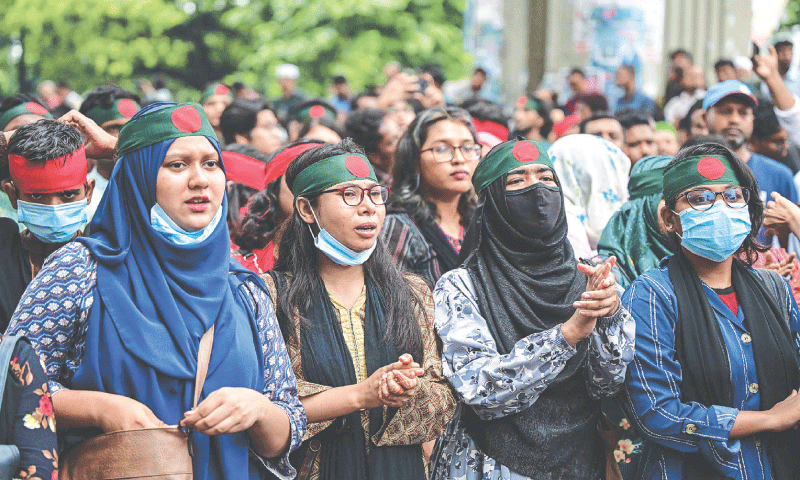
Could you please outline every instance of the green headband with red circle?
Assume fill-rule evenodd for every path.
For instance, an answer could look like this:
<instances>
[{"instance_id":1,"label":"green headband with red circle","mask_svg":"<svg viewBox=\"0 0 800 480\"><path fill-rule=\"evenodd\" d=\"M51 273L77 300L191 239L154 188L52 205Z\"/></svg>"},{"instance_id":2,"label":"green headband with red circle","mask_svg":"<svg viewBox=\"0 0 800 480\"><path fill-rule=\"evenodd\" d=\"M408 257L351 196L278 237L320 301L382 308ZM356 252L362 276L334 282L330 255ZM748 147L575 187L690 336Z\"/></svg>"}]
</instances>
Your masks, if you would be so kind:
<instances>
[{"instance_id":1,"label":"green headband with red circle","mask_svg":"<svg viewBox=\"0 0 800 480\"><path fill-rule=\"evenodd\" d=\"M472 181L476 192L480 192L496 180L507 173L523 165L538 163L554 169L553 165L546 151L540 143L527 140L514 140L499 145L489 152L485 158L481 160L476 169Z\"/></svg>"},{"instance_id":2,"label":"green headband with red circle","mask_svg":"<svg viewBox=\"0 0 800 480\"><path fill-rule=\"evenodd\" d=\"M210 86L202 93L198 103L202 104L209 98L215 95L227 96L233 100L233 95L228 87L220 83L217 83Z\"/></svg>"},{"instance_id":3,"label":"green headband with red circle","mask_svg":"<svg viewBox=\"0 0 800 480\"><path fill-rule=\"evenodd\" d=\"M517 105L527 110L539 110L539 104L537 100L526 95L523 95L517 99Z\"/></svg>"},{"instance_id":4,"label":"green headband with red circle","mask_svg":"<svg viewBox=\"0 0 800 480\"><path fill-rule=\"evenodd\" d=\"M14 119L19 116L28 114L39 115L45 118L52 119L53 117L46 108L36 102L28 102L16 106L4 112L0 117L0 130L4 130L7 125Z\"/></svg>"},{"instance_id":5,"label":"green headband with red circle","mask_svg":"<svg viewBox=\"0 0 800 480\"><path fill-rule=\"evenodd\" d=\"M294 197L305 196L323 191L336 184L358 180L371 180L378 184L377 177L373 168L368 159L362 154L348 153L327 158L313 163L300 172L295 178L291 189Z\"/></svg>"},{"instance_id":6,"label":"green headband with red circle","mask_svg":"<svg viewBox=\"0 0 800 480\"><path fill-rule=\"evenodd\" d=\"M119 119L129 119L135 115L141 108L134 100L127 98L118 99L110 108L105 108L98 106L88 111L85 115L96 123L101 126L107 122Z\"/></svg>"},{"instance_id":7,"label":"green headband with red circle","mask_svg":"<svg viewBox=\"0 0 800 480\"><path fill-rule=\"evenodd\" d=\"M217 139L216 135L200 105L192 102L192 104L179 104L149 112L126 123L120 130L116 153L121 156L165 140L189 136L205 136Z\"/></svg>"},{"instance_id":8,"label":"green headband with red circle","mask_svg":"<svg viewBox=\"0 0 800 480\"><path fill-rule=\"evenodd\" d=\"M702 185L718 184L741 186L728 159L720 154L711 156L697 156L689 157L680 162L665 168L663 178L663 199L673 198L685 190Z\"/></svg>"}]
</instances>

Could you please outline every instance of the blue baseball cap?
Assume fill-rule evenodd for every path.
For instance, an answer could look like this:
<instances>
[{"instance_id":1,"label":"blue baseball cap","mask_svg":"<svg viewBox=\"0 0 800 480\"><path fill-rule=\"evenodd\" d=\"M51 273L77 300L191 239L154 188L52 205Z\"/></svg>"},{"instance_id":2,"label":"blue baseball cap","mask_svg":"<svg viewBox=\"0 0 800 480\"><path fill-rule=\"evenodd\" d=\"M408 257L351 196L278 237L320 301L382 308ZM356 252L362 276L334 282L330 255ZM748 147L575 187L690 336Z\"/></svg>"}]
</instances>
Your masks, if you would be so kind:
<instances>
[{"instance_id":1,"label":"blue baseball cap","mask_svg":"<svg viewBox=\"0 0 800 480\"><path fill-rule=\"evenodd\" d=\"M754 107L758 105L757 99L752 92L749 87L740 81L736 80L726 80L712 85L708 90L703 102L703 109L707 110L724 98L733 95L739 96L747 103Z\"/></svg>"}]
</instances>

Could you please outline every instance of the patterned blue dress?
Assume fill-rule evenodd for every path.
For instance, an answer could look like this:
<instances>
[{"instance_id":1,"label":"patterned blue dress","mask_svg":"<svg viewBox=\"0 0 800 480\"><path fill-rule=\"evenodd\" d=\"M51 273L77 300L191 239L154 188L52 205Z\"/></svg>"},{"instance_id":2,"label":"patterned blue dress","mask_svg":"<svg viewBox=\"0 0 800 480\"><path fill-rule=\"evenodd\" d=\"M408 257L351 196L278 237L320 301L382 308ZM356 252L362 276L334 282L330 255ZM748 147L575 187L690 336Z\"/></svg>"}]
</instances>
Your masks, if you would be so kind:
<instances>
[{"instance_id":1,"label":"patterned blue dress","mask_svg":"<svg viewBox=\"0 0 800 480\"><path fill-rule=\"evenodd\" d=\"M440 441L441 451L434 464L436 478L467 480L525 480L529 478L512 471L492 458L482 453L459 421L461 408L472 408L482 420L496 419L522 411L533 404L576 352L563 336L559 325L519 340L511 353L504 355L498 353L495 342L479 309L472 280L465 269L459 268L446 273L439 281L434 292L436 328L443 342L443 372L458 394L461 401L459 410ZM634 358L635 323L627 311L621 307L613 316L599 319L596 328L590 336L586 379L589 392L595 398L612 396L622 388L628 363Z\"/></svg>"},{"instance_id":2,"label":"patterned blue dress","mask_svg":"<svg viewBox=\"0 0 800 480\"><path fill-rule=\"evenodd\" d=\"M49 257L39 273L28 286L12 318L7 331L9 335L24 335L29 338L44 362L52 396L60 390L70 387L72 376L81 364L89 317L94 297L97 264L83 244L73 242L64 246ZM265 366L265 395L277 406L285 411L290 421L291 439L290 451L300 445L306 429L306 415L297 395L296 382L271 301L264 290L249 281L246 286L251 295L252 306L258 317L259 335ZM258 458L268 470L281 479L295 479L296 472L289 462L289 451L277 459Z\"/></svg>"}]
</instances>

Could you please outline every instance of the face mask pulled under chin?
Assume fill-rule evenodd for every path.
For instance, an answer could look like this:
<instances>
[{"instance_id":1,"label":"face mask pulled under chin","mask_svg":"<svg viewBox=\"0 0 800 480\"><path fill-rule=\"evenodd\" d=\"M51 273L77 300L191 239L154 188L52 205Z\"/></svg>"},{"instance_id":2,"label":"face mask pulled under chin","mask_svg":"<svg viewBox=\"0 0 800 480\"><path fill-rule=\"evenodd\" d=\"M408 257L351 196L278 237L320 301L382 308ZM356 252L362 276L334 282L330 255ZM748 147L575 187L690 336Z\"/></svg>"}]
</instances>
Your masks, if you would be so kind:
<instances>
[{"instance_id":1,"label":"face mask pulled under chin","mask_svg":"<svg viewBox=\"0 0 800 480\"><path fill-rule=\"evenodd\" d=\"M543 238L552 233L556 226L562 209L561 190L556 186L551 186L540 182L519 190L506 191L506 200L509 210L512 224L519 232L532 238Z\"/></svg>"},{"instance_id":2,"label":"face mask pulled under chin","mask_svg":"<svg viewBox=\"0 0 800 480\"><path fill-rule=\"evenodd\" d=\"M355 266L362 265L371 256L377 245L377 241L369 248L361 252L357 252L347 247L337 240L325 229L321 225L312 208L312 213L320 230L318 235L315 238L310 225L308 227L314 240L315 247L322 252L337 264L345 266Z\"/></svg>"}]
</instances>

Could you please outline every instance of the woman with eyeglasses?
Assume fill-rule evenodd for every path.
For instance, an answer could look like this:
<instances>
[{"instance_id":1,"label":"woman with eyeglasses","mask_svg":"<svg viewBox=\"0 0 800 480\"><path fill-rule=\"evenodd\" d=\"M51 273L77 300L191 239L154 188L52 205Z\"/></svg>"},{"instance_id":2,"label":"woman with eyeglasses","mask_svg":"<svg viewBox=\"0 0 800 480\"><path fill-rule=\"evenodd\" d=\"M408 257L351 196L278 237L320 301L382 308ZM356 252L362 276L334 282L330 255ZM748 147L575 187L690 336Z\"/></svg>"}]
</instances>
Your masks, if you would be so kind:
<instances>
[{"instance_id":1,"label":"woman with eyeglasses","mask_svg":"<svg viewBox=\"0 0 800 480\"><path fill-rule=\"evenodd\" d=\"M786 281L774 271L751 268L757 252L766 250L755 238L761 226L763 209L755 179L745 164L727 148L716 144L703 144L680 151L664 170L663 191L665 207L659 212L667 234L675 246L675 254L662 260L660 268L648 270L630 285L621 300L636 320L636 352L626 380L624 405L645 439L638 478L651 479L800 479L800 436L796 428L800 419L800 369L798 362L800 347L800 313Z\"/></svg>"},{"instance_id":2,"label":"woman with eyeglasses","mask_svg":"<svg viewBox=\"0 0 800 480\"><path fill-rule=\"evenodd\" d=\"M432 287L441 275L458 266L458 257L466 228L475 208L475 196L472 189L472 175L480 159L481 149L471 118L467 112L457 107L438 107L421 112L411 124L399 142L395 156L393 190L387 206L388 215L384 227L383 235L389 252L394 258L401 270L418 274Z\"/></svg>"},{"instance_id":3,"label":"woman with eyeglasses","mask_svg":"<svg viewBox=\"0 0 800 480\"><path fill-rule=\"evenodd\" d=\"M301 479L426 479L426 470L422 444L437 439L452 415L456 405L444 378L433 325L433 303L430 290L421 278L400 272L384 249L380 235L384 219L388 188L379 184L373 168L358 145L347 139L337 144L323 145L302 153L289 165L284 178L294 197L294 212L282 229L275 270L263 277L277 301L277 313L298 383L298 392L307 414L309 427L305 442L291 460Z\"/></svg>"}]
</instances>

